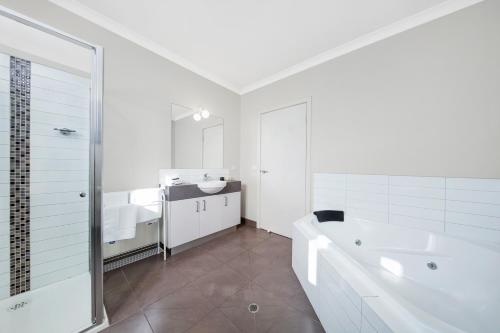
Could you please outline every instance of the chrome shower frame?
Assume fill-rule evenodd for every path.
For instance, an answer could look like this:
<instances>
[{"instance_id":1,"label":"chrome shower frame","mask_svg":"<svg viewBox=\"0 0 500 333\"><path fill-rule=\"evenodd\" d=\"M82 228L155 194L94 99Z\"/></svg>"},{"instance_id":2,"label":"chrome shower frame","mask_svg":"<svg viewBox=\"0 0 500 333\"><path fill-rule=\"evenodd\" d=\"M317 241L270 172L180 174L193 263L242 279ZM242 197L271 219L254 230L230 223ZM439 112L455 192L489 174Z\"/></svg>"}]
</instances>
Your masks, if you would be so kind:
<instances>
[{"instance_id":1,"label":"chrome shower frame","mask_svg":"<svg viewBox=\"0 0 500 333\"><path fill-rule=\"evenodd\" d=\"M18 13L0 5L0 15L18 22L30 27L67 41L92 51L92 55L90 110L90 114L91 130L90 134L89 196L90 210L89 208L90 232L90 265L92 293L92 321L93 325L85 330L91 329L103 323L104 318L103 297L103 284L102 235L101 221L102 215L102 120L103 86L103 47L90 43Z\"/></svg>"}]
</instances>

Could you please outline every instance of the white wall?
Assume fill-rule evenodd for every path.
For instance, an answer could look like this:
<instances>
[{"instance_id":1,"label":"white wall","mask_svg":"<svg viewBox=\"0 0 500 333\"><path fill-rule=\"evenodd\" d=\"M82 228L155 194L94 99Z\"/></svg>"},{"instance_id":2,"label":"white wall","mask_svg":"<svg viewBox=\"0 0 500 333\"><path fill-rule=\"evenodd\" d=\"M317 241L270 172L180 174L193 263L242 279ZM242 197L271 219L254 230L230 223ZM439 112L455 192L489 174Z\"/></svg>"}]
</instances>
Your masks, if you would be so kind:
<instances>
[{"instance_id":1,"label":"white wall","mask_svg":"<svg viewBox=\"0 0 500 333\"><path fill-rule=\"evenodd\" d=\"M62 66L84 73L91 73L92 55L91 51L87 49L75 44L54 36L42 31L34 29L4 16L0 16L0 31L8 31L9 33L0 34L0 48L1 52L7 54L36 61L40 63L54 64L59 68Z\"/></svg>"},{"instance_id":2,"label":"white wall","mask_svg":"<svg viewBox=\"0 0 500 333\"><path fill-rule=\"evenodd\" d=\"M232 176L239 177L239 158L240 96L108 31L103 29L44 0L0 0L0 4L87 41L104 47L104 137L103 190L107 192L153 187L158 185L158 170L171 167L171 104L175 103L195 109L201 106L224 118L225 130L224 134L229 143L225 148L225 168L229 169ZM124 242L122 249L129 249L156 241L156 229L142 224L138 229L136 239ZM105 254L114 252L105 248Z\"/></svg>"},{"instance_id":3,"label":"white wall","mask_svg":"<svg viewBox=\"0 0 500 333\"><path fill-rule=\"evenodd\" d=\"M225 137L237 144L227 147L225 153L227 157L225 167L231 170L233 176L238 176L239 166L239 123L240 97L236 94L120 37L58 7L45 0L0 0L0 4L90 42L104 47L105 60L104 103L104 156L103 185L105 191L116 191L157 186L158 169L171 167L170 125L171 117L171 104L175 103L195 109L201 106L224 118L226 127Z\"/></svg>"},{"instance_id":4,"label":"white wall","mask_svg":"<svg viewBox=\"0 0 500 333\"><path fill-rule=\"evenodd\" d=\"M311 154L312 172L321 172L490 178L500 178L500 155L499 151L500 133L500 95L497 90L500 85L500 1L487 0L479 4L356 51L243 96L241 114L241 178L246 189L244 204L244 216L255 221L258 215L257 199L258 167L257 145L258 113L311 97L312 101L312 149Z\"/></svg>"}]
</instances>

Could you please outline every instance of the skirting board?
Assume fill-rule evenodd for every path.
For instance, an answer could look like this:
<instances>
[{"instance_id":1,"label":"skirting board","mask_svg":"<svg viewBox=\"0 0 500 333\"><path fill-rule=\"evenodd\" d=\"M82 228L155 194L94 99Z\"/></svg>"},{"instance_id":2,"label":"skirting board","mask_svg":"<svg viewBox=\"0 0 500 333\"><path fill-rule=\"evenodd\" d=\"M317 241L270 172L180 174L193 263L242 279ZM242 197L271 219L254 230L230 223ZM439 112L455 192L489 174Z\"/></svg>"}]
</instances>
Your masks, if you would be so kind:
<instances>
[{"instance_id":1,"label":"skirting board","mask_svg":"<svg viewBox=\"0 0 500 333\"><path fill-rule=\"evenodd\" d=\"M198 239L192 241L178 246L170 249L171 255L175 255L190 249L201 245L207 242L219 237L230 233L235 231L237 229L237 225L229 228L217 232Z\"/></svg>"},{"instance_id":2,"label":"skirting board","mask_svg":"<svg viewBox=\"0 0 500 333\"><path fill-rule=\"evenodd\" d=\"M243 217L241 219L241 223L247 226L256 228L257 224L257 222Z\"/></svg>"}]
</instances>

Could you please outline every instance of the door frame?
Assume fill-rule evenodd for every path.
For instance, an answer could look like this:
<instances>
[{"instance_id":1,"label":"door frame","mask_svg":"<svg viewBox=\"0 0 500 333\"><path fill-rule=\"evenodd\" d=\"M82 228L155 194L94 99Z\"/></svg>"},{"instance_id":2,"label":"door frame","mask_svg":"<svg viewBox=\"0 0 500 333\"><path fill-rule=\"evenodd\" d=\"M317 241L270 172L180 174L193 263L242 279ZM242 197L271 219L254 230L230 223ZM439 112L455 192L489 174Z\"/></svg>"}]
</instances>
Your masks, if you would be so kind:
<instances>
[{"instance_id":1,"label":"door frame","mask_svg":"<svg viewBox=\"0 0 500 333\"><path fill-rule=\"evenodd\" d=\"M103 69L104 63L103 50L101 46L85 41L8 8L0 5L0 16L14 20L29 27L88 49L93 53L92 57L90 107L89 170L89 196L90 250L89 266L91 274L91 293L92 319L93 325L83 330L90 331L95 329L104 322L103 281L102 238L101 218L102 214L102 130L103 94Z\"/></svg>"},{"instance_id":2,"label":"door frame","mask_svg":"<svg viewBox=\"0 0 500 333\"><path fill-rule=\"evenodd\" d=\"M258 211L257 228L263 228L261 214L262 210L261 199L261 189L262 173L260 172L262 169L261 162L261 150L262 140L261 136L262 118L265 114L284 109L302 104L306 104L306 152L305 191L305 215L311 210L311 159L312 115L312 97L307 97L291 103L288 103L274 107L268 108L259 112L258 127L258 136L257 155L258 161L257 163L258 167L257 198Z\"/></svg>"}]
</instances>

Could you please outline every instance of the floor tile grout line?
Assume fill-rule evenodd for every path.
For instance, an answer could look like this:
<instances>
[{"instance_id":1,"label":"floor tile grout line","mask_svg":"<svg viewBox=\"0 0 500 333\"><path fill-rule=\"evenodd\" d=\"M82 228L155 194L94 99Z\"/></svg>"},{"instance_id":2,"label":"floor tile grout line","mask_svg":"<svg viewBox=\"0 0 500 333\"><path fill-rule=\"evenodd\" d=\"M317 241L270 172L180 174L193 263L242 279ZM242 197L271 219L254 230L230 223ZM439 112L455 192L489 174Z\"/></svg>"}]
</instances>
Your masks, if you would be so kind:
<instances>
[{"instance_id":1,"label":"floor tile grout line","mask_svg":"<svg viewBox=\"0 0 500 333\"><path fill-rule=\"evenodd\" d=\"M220 311L220 307L218 308L217 308L223 317L231 323L239 332L244 333L246 333L240 329L230 318L228 318L226 314L221 310ZM255 314L254 316L254 326L255 324Z\"/></svg>"},{"instance_id":2,"label":"floor tile grout line","mask_svg":"<svg viewBox=\"0 0 500 333\"><path fill-rule=\"evenodd\" d=\"M166 298L186 288L194 288L207 303L208 311L204 316L200 318L185 330L188 331L200 323L216 310L236 328L240 332L241 330L222 310L229 299L233 297L246 288L251 289L255 287L262 288L261 284L255 282L259 276L266 272L256 266L254 268L255 259L261 257L266 257L265 253L257 253L252 251L265 243L272 244L277 241L268 249L279 248L285 250L272 260L274 264L278 263L277 269L289 273L293 271L291 264L286 261L290 251L288 242L283 242L284 238L278 235L263 236L250 235L245 237L246 232L239 232L240 228L223 242L212 246L208 245L206 249L201 249L205 244L196 247L191 258L196 258L203 255L208 255L218 264L216 268L210 266L208 270L191 281L191 280L156 299L144 305L140 304L139 309L131 315L111 325L113 326L140 313L145 317L151 330L154 332L153 325L146 312L148 307L164 298ZM212 299L205 295L197 282L207 275L223 267L238 276L243 283L237 286L235 290L231 295L223 297L220 302L218 302L211 307ZM235 247L241 250L238 254L228 258L221 259L215 255L211 254L209 250L220 246L222 248L226 246ZM250 274L241 273L229 264L243 254L249 260ZM292 310L307 316L312 317L310 319L317 323L317 319L306 310L286 305L286 301L284 305ZM137 292L132 286L130 279L123 269L120 269L129 290L136 294ZM177 274L183 275L183 269L176 267L176 262L170 262L168 266L172 268ZM161 265L154 264L153 270L161 272ZM257 317L253 314L253 321L255 328L257 325ZM282 297L284 299L295 297L299 294L295 292L294 296ZM175 307L171 309L181 309L184 307ZM278 261L281 259L285 260L282 262ZM275 326L274 323L269 329Z\"/></svg>"},{"instance_id":3,"label":"floor tile grout line","mask_svg":"<svg viewBox=\"0 0 500 333\"><path fill-rule=\"evenodd\" d=\"M142 313L149 326L152 333L156 333L152 325L149 320L148 316L147 315L143 310Z\"/></svg>"}]
</instances>

